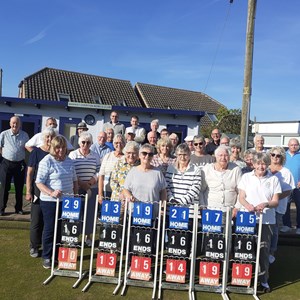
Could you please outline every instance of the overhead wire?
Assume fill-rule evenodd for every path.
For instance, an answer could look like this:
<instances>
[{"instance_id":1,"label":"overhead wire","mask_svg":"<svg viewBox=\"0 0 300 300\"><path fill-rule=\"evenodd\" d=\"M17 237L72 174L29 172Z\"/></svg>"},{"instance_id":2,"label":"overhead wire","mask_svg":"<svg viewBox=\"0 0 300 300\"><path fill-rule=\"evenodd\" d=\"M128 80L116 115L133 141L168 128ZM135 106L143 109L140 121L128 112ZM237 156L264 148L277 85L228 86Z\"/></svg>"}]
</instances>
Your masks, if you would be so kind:
<instances>
[{"instance_id":1,"label":"overhead wire","mask_svg":"<svg viewBox=\"0 0 300 300\"><path fill-rule=\"evenodd\" d=\"M218 55L221 44L225 30L226 26L227 26L231 9L231 5L233 2L233 0L230 0L226 15L222 29L220 35L217 45L216 50L214 54L212 62L208 76L206 83L204 87L203 92L205 93L206 90L208 86L216 61L217 55Z\"/></svg>"}]
</instances>

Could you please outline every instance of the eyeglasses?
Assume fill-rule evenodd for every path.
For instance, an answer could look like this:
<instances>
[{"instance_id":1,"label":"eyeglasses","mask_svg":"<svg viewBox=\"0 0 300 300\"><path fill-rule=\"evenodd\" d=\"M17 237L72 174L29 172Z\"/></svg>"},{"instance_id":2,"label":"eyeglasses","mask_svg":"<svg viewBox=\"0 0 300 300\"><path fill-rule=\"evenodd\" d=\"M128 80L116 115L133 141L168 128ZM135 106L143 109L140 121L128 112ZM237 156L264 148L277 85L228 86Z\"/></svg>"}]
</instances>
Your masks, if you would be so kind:
<instances>
[{"instance_id":1,"label":"eyeglasses","mask_svg":"<svg viewBox=\"0 0 300 300\"><path fill-rule=\"evenodd\" d=\"M280 158L283 156L280 154L271 153L270 155L273 157Z\"/></svg>"},{"instance_id":2,"label":"eyeglasses","mask_svg":"<svg viewBox=\"0 0 300 300\"><path fill-rule=\"evenodd\" d=\"M134 156L138 153L134 152L126 152L127 155L131 155Z\"/></svg>"},{"instance_id":3,"label":"eyeglasses","mask_svg":"<svg viewBox=\"0 0 300 300\"><path fill-rule=\"evenodd\" d=\"M201 145L199 146L203 145L203 142L198 142L200 143L193 143L194 147L195 146Z\"/></svg>"},{"instance_id":4,"label":"eyeglasses","mask_svg":"<svg viewBox=\"0 0 300 300\"><path fill-rule=\"evenodd\" d=\"M85 144L90 145L92 143L89 141L81 141L81 142L84 146Z\"/></svg>"},{"instance_id":5,"label":"eyeglasses","mask_svg":"<svg viewBox=\"0 0 300 300\"><path fill-rule=\"evenodd\" d=\"M154 153L150 152L142 151L141 154L146 157L148 154L149 157L153 157Z\"/></svg>"}]
</instances>

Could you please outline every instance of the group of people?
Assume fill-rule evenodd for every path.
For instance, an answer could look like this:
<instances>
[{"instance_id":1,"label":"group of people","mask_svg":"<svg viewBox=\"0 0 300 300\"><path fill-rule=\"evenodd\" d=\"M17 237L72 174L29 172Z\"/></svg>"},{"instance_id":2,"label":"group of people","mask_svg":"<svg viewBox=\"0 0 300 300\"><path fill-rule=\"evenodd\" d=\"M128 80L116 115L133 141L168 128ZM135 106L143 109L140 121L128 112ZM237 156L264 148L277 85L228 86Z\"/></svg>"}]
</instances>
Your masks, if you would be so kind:
<instances>
[{"instance_id":1,"label":"group of people","mask_svg":"<svg viewBox=\"0 0 300 300\"><path fill-rule=\"evenodd\" d=\"M73 194L88 195L89 202L87 211L86 244L90 247L96 197L101 205L103 198L118 201L139 201L157 203L162 200L172 204L185 205L192 207L195 202L205 208L226 210L229 205L233 210L233 218L240 209L262 214L263 223L259 278L261 285L266 291L270 290L269 283L269 264L275 262L279 230L286 232L291 230L290 203L293 198L297 208L297 228L296 233L300 235L300 162L299 141L295 138L290 139L287 152L283 147L273 147L267 151L264 147L264 140L262 136L256 135L254 139L254 148L241 153L242 147L238 139L230 139L222 134L216 127L212 132L210 141L199 135L188 137L180 145L178 136L174 133L170 134L166 128L158 132L159 124L157 119L151 122L151 129L147 134L144 128L139 127L137 115L131 117L131 126L126 128L119 121L117 111L111 111L111 121L104 124L103 129L97 136L97 141L93 142L93 137L88 131L85 122L79 123L77 137L72 137L69 141L55 131L57 124L55 118L48 118L45 131L30 139L20 128L20 119L15 116L10 119L10 129L0 133L0 148L2 156L0 171L0 214L4 215L11 178L14 177L16 189L16 213L22 213L22 194L25 171L25 147L30 153L27 169L26 188L26 200L31 202L30 256L39 257L39 247L42 243L43 266L50 269L53 244L53 235L56 199L65 194ZM191 208L190 217L195 213Z\"/></svg>"}]
</instances>

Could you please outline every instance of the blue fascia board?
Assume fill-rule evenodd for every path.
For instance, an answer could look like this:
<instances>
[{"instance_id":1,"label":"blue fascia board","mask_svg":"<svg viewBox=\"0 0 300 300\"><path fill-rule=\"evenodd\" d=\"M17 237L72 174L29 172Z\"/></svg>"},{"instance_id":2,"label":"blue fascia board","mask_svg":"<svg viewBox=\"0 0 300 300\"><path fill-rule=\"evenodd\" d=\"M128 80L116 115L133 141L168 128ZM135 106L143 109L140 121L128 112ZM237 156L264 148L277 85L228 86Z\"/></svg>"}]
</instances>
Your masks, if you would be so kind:
<instances>
[{"instance_id":1,"label":"blue fascia board","mask_svg":"<svg viewBox=\"0 0 300 300\"><path fill-rule=\"evenodd\" d=\"M41 105L60 106L65 107L67 103L62 102L58 101L44 100L35 100L26 98L10 97L0 97L0 103L13 103L24 104L28 104L37 105L37 104Z\"/></svg>"},{"instance_id":2,"label":"blue fascia board","mask_svg":"<svg viewBox=\"0 0 300 300\"><path fill-rule=\"evenodd\" d=\"M182 110L167 109L147 108L139 107L117 106L112 106L112 110L120 111L124 111L131 114L140 112L152 114L160 114L173 115L196 116L200 118L204 117L206 113L205 111ZM26 98L10 97L0 97L0 103L14 103L23 104L42 105L57 106L66 107L68 103L64 102L47 100L38 100Z\"/></svg>"}]
</instances>

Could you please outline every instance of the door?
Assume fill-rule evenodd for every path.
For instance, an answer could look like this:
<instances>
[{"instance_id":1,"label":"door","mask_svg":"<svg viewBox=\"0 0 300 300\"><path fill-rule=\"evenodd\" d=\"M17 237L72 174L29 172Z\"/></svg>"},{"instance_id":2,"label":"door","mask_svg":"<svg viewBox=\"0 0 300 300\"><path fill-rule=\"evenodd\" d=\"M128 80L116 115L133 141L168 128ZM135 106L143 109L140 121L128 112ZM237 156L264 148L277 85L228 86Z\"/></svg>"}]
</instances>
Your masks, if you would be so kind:
<instances>
[{"instance_id":1,"label":"door","mask_svg":"<svg viewBox=\"0 0 300 300\"><path fill-rule=\"evenodd\" d=\"M187 135L187 126L185 125L179 125L167 124L167 129L170 134L172 133L176 133L177 134L179 139L179 143L182 143L184 139Z\"/></svg>"},{"instance_id":2,"label":"door","mask_svg":"<svg viewBox=\"0 0 300 300\"><path fill-rule=\"evenodd\" d=\"M82 119L80 118L64 117L60 117L59 120L59 133L65 137L66 137L67 141L68 139L69 141L71 136L76 134L76 128L78 123L82 122Z\"/></svg>"}]
</instances>

